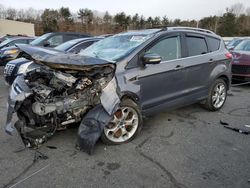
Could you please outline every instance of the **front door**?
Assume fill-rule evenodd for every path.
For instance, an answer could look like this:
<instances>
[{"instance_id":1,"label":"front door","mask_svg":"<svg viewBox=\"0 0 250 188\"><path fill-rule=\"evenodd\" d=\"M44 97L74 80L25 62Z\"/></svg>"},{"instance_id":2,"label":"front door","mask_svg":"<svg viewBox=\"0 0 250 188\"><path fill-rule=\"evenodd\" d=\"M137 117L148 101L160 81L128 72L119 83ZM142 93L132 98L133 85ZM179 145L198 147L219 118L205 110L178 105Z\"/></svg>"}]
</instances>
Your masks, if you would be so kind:
<instances>
[{"instance_id":1,"label":"front door","mask_svg":"<svg viewBox=\"0 0 250 188\"><path fill-rule=\"evenodd\" d=\"M147 64L144 68L139 71L138 76L138 80L141 87L141 99L142 109L145 110L161 107L159 106L166 107L174 103L175 100L183 96L183 92L186 87L185 86L187 75L183 74L184 61L181 59L182 55L181 48L181 36L177 34L178 35L174 35L163 37L146 49L144 53L152 53L157 54L161 56L162 60L159 64Z\"/></svg>"}]
</instances>

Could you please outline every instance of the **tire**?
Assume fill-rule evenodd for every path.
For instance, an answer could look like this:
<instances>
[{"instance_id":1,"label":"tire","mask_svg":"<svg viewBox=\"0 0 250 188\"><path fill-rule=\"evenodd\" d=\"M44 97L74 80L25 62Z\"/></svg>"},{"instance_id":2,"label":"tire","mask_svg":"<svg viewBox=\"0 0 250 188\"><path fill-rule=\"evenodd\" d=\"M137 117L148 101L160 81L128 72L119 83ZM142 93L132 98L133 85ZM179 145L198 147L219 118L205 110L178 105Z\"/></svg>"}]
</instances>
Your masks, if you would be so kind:
<instances>
[{"instance_id":1,"label":"tire","mask_svg":"<svg viewBox=\"0 0 250 188\"><path fill-rule=\"evenodd\" d=\"M213 82L213 83L210 87L208 95L208 98L204 101L205 102L201 105L208 110L212 111L216 111L222 108L226 100L227 96L227 89L228 87L226 83L223 79L218 79ZM218 92L219 87L220 88L224 88L224 90L220 92ZM216 96L217 96L221 99L218 99L218 104L215 100Z\"/></svg>"},{"instance_id":2,"label":"tire","mask_svg":"<svg viewBox=\"0 0 250 188\"><path fill-rule=\"evenodd\" d=\"M117 145L130 142L132 140L138 135L142 128L142 117L140 108L138 106L133 100L129 99L125 99L120 103L120 107L119 108L114 114L114 116L111 122L105 127L101 136L101 138L102 142L108 145Z\"/></svg>"}]
</instances>

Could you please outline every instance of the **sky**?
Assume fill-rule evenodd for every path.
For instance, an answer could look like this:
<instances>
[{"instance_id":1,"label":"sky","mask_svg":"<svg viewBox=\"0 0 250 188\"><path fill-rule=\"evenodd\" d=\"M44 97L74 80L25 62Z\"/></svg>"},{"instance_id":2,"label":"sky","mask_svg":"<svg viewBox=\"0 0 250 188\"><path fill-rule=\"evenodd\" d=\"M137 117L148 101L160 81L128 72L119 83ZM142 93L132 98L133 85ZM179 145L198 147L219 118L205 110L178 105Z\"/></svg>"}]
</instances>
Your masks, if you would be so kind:
<instances>
[{"instance_id":1,"label":"sky","mask_svg":"<svg viewBox=\"0 0 250 188\"><path fill-rule=\"evenodd\" d=\"M76 12L81 8L87 8L98 11L102 12L109 11L113 15L119 12L124 12L131 15L138 13L143 15L146 17L153 16L151 17L159 16L161 17L166 15L168 18L173 19L179 18L182 19L193 19L198 20L206 16L215 15L219 15L226 11L225 9L236 3L242 3L246 7L250 7L250 0L0 0L0 4L4 5L5 7L22 8L27 8L31 7L37 9L41 9L50 8L57 9L63 6L65 7L69 7L71 11Z\"/></svg>"}]
</instances>

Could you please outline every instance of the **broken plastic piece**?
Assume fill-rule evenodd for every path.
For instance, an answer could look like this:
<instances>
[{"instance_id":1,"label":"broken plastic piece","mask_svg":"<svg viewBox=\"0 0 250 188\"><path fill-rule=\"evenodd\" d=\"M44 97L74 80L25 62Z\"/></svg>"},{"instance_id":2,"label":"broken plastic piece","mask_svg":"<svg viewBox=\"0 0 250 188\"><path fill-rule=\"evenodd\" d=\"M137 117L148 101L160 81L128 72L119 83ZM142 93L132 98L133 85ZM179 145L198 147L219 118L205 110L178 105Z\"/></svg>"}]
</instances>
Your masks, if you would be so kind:
<instances>
[{"instance_id":1,"label":"broken plastic piece","mask_svg":"<svg viewBox=\"0 0 250 188\"><path fill-rule=\"evenodd\" d=\"M102 133L105 126L109 123L112 118L103 107L104 106L98 105L88 112L88 113L84 118L81 123L78 130L77 144L82 152L83 150L89 154L93 154L94 147L97 141L100 137Z\"/></svg>"},{"instance_id":2,"label":"broken plastic piece","mask_svg":"<svg viewBox=\"0 0 250 188\"><path fill-rule=\"evenodd\" d=\"M249 135L250 133L250 131L246 130L233 127L232 127L225 125L223 126L226 128L232 130L236 132L238 132L242 134Z\"/></svg>"},{"instance_id":3,"label":"broken plastic piece","mask_svg":"<svg viewBox=\"0 0 250 188\"><path fill-rule=\"evenodd\" d=\"M223 125L230 125L226 122L222 122L224 121L220 120L220 124Z\"/></svg>"}]
</instances>

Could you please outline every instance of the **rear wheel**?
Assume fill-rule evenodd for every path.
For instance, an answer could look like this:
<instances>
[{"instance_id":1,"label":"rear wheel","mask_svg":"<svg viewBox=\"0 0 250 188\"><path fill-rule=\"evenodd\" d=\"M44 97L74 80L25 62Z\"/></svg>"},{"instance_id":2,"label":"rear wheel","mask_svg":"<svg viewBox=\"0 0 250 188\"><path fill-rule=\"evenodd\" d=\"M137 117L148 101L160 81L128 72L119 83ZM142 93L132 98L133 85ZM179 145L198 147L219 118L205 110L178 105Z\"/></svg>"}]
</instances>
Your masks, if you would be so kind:
<instances>
[{"instance_id":1,"label":"rear wheel","mask_svg":"<svg viewBox=\"0 0 250 188\"><path fill-rule=\"evenodd\" d=\"M211 86L209 90L208 98L206 99L204 104L203 105L205 108L211 111L216 111L222 108L226 100L227 96L227 85L223 79L217 79Z\"/></svg>"},{"instance_id":2,"label":"rear wheel","mask_svg":"<svg viewBox=\"0 0 250 188\"><path fill-rule=\"evenodd\" d=\"M140 111L136 103L129 99L125 99L127 100L122 101L118 110L114 113L113 118L109 124L105 127L103 132L101 136L101 140L105 143L111 145L115 145L129 142L130 141L139 133L142 127L142 116Z\"/></svg>"}]
</instances>

